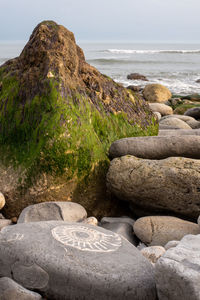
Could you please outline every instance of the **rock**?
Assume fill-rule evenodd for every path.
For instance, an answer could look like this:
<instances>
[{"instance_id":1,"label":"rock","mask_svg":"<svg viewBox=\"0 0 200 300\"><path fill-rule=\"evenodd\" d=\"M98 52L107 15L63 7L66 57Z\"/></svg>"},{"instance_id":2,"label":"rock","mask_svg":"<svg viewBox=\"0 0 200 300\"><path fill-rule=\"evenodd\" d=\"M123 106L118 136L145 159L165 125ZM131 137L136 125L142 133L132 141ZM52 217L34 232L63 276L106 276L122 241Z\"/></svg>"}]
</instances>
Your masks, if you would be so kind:
<instances>
[{"instance_id":1,"label":"rock","mask_svg":"<svg viewBox=\"0 0 200 300\"><path fill-rule=\"evenodd\" d=\"M138 240L136 236L134 235L133 228L130 224L126 223L118 223L115 222L111 223L107 223L101 224L101 228L102 227L106 229L121 235L123 237L131 243L136 246L138 245Z\"/></svg>"},{"instance_id":2,"label":"rock","mask_svg":"<svg viewBox=\"0 0 200 300\"><path fill-rule=\"evenodd\" d=\"M161 115L160 112L154 112L153 114L155 115L158 121L161 119Z\"/></svg>"},{"instance_id":3,"label":"rock","mask_svg":"<svg viewBox=\"0 0 200 300\"><path fill-rule=\"evenodd\" d=\"M87 213L83 206L79 204L71 202L44 202L26 207L19 216L18 223L36 222L43 221L47 221L54 220L72 222L80 222L87 218Z\"/></svg>"},{"instance_id":4,"label":"rock","mask_svg":"<svg viewBox=\"0 0 200 300\"><path fill-rule=\"evenodd\" d=\"M200 83L200 79L198 79L197 78L196 83Z\"/></svg>"},{"instance_id":5,"label":"rock","mask_svg":"<svg viewBox=\"0 0 200 300\"><path fill-rule=\"evenodd\" d=\"M138 73L132 73L128 75L127 78L127 79L132 80L137 80L148 81L148 80L145 76Z\"/></svg>"},{"instance_id":6,"label":"rock","mask_svg":"<svg viewBox=\"0 0 200 300\"><path fill-rule=\"evenodd\" d=\"M159 130L159 131L158 135L161 136L167 136L165 135L169 136L167 135L171 136L178 135L178 136L185 135L191 135L191 134L195 136L196 134L197 136L200 135L200 129L194 129L193 128L192 133L190 129L189 130L185 129L181 129L179 130Z\"/></svg>"},{"instance_id":7,"label":"rock","mask_svg":"<svg viewBox=\"0 0 200 300\"><path fill-rule=\"evenodd\" d=\"M142 299L157 300L154 280L153 269L151 265L134 246L117 234L99 227L81 223L69 223L61 221L49 221L45 222L26 223L8 227L1 232L0 239L0 276L4 276L11 277L26 288L36 290L41 293L48 299L64 300L71 299L94 299L98 300L107 299L133 299L137 294L137 299L144 300Z\"/></svg>"},{"instance_id":8,"label":"rock","mask_svg":"<svg viewBox=\"0 0 200 300\"><path fill-rule=\"evenodd\" d=\"M106 194L105 179L108 163L107 150L112 140L131 135L156 134L157 126L147 103L138 95L112 80L87 63L82 50L76 43L73 33L52 21L44 21L35 28L29 40L19 57L10 60L0 67L0 82L2 82L2 89L0 93L0 150L0 190L5 194L7 204L4 209L7 217L18 216L22 210L29 205L47 201L74 201L84 206L89 214L96 217L109 214L111 210L115 214L121 213L123 209Z\"/></svg>"},{"instance_id":9,"label":"rock","mask_svg":"<svg viewBox=\"0 0 200 300\"><path fill-rule=\"evenodd\" d=\"M200 120L200 107L195 107L188 109L184 114L184 115L193 117L194 118L198 120L199 118Z\"/></svg>"},{"instance_id":10,"label":"rock","mask_svg":"<svg viewBox=\"0 0 200 300\"><path fill-rule=\"evenodd\" d=\"M135 221L134 219L127 217L103 217L101 220L101 224L104 225L102 224L118 223L126 223L132 226L133 226L133 225Z\"/></svg>"},{"instance_id":11,"label":"rock","mask_svg":"<svg viewBox=\"0 0 200 300\"><path fill-rule=\"evenodd\" d=\"M8 219L0 219L0 230L3 230L1 229L12 224L12 221Z\"/></svg>"},{"instance_id":12,"label":"rock","mask_svg":"<svg viewBox=\"0 0 200 300\"><path fill-rule=\"evenodd\" d=\"M111 146L109 150L109 155L112 159L118 157L127 155L131 155L142 158L153 159L159 159L176 156L192 158L200 158L200 136L187 136L181 135L179 136L173 136L173 139L169 136L140 137L128 138L121 139L114 142ZM191 130L192 135L193 130Z\"/></svg>"},{"instance_id":13,"label":"rock","mask_svg":"<svg viewBox=\"0 0 200 300\"><path fill-rule=\"evenodd\" d=\"M130 85L126 88L129 89L135 92L140 92L144 89L139 86Z\"/></svg>"},{"instance_id":14,"label":"rock","mask_svg":"<svg viewBox=\"0 0 200 300\"><path fill-rule=\"evenodd\" d=\"M169 106L162 103L149 103L149 105L152 111L154 112L158 112L163 116L168 115L172 115L173 113L173 109Z\"/></svg>"},{"instance_id":15,"label":"rock","mask_svg":"<svg viewBox=\"0 0 200 300\"><path fill-rule=\"evenodd\" d=\"M171 106L174 107L183 103L182 99L180 98L172 98L170 99L164 103Z\"/></svg>"},{"instance_id":16,"label":"rock","mask_svg":"<svg viewBox=\"0 0 200 300\"><path fill-rule=\"evenodd\" d=\"M5 218L1 213L0 215L0 219L5 219Z\"/></svg>"},{"instance_id":17,"label":"rock","mask_svg":"<svg viewBox=\"0 0 200 300\"><path fill-rule=\"evenodd\" d=\"M179 119L187 123L189 121L195 121L195 119L189 116L174 114L172 115L167 115L162 117L162 120L170 118L174 118Z\"/></svg>"},{"instance_id":18,"label":"rock","mask_svg":"<svg viewBox=\"0 0 200 300\"><path fill-rule=\"evenodd\" d=\"M196 105L195 103L191 102L188 103L188 101L183 101L183 104L182 104L178 106L174 109L174 114L176 114L183 115L188 109L196 107L195 105Z\"/></svg>"},{"instance_id":19,"label":"rock","mask_svg":"<svg viewBox=\"0 0 200 300\"><path fill-rule=\"evenodd\" d=\"M17 217L13 217L12 216L11 221L16 224L18 220Z\"/></svg>"},{"instance_id":20,"label":"rock","mask_svg":"<svg viewBox=\"0 0 200 300\"><path fill-rule=\"evenodd\" d=\"M197 93L188 95L182 97L182 99L186 99L194 102L195 100L195 102L198 101L196 102L200 101L200 94Z\"/></svg>"},{"instance_id":21,"label":"rock","mask_svg":"<svg viewBox=\"0 0 200 300\"><path fill-rule=\"evenodd\" d=\"M152 247L147 247L142 249L141 251L142 255L148 259L151 263L155 264L160 257L166 252L165 248L164 248L160 246L150 246Z\"/></svg>"},{"instance_id":22,"label":"rock","mask_svg":"<svg viewBox=\"0 0 200 300\"><path fill-rule=\"evenodd\" d=\"M172 96L171 92L164 86L159 84L149 84L147 85L146 85L143 91L143 95L146 100L146 101L153 102L164 102L171 98Z\"/></svg>"},{"instance_id":23,"label":"rock","mask_svg":"<svg viewBox=\"0 0 200 300\"><path fill-rule=\"evenodd\" d=\"M160 129L163 130L180 130L180 128L176 126L171 126L160 124L159 127L159 131Z\"/></svg>"},{"instance_id":24,"label":"rock","mask_svg":"<svg viewBox=\"0 0 200 300\"><path fill-rule=\"evenodd\" d=\"M193 129L199 129L200 127L200 122L196 120L190 120L192 121L187 121L187 124Z\"/></svg>"},{"instance_id":25,"label":"rock","mask_svg":"<svg viewBox=\"0 0 200 300\"><path fill-rule=\"evenodd\" d=\"M94 217L90 217L82 221L82 223L91 224L89 225L97 226L98 224L98 220Z\"/></svg>"},{"instance_id":26,"label":"rock","mask_svg":"<svg viewBox=\"0 0 200 300\"><path fill-rule=\"evenodd\" d=\"M173 241L169 241L164 247L166 251L167 250L171 248L176 247L178 245L179 241L177 241L171 240Z\"/></svg>"},{"instance_id":27,"label":"rock","mask_svg":"<svg viewBox=\"0 0 200 300\"><path fill-rule=\"evenodd\" d=\"M177 118L168 118L164 119L160 118L162 119L159 122L160 125L174 126L181 129L192 129L187 123Z\"/></svg>"},{"instance_id":28,"label":"rock","mask_svg":"<svg viewBox=\"0 0 200 300\"><path fill-rule=\"evenodd\" d=\"M187 235L181 240L177 246L166 251L166 252L157 262L155 266L156 276L156 283L158 294L158 298L164 300L186 300L190 299L195 300L199 300L200 292L200 271L199 273L200 265L200 235Z\"/></svg>"},{"instance_id":29,"label":"rock","mask_svg":"<svg viewBox=\"0 0 200 300\"><path fill-rule=\"evenodd\" d=\"M200 234L200 230L197 224L187 221L175 217L165 216L150 216L144 217L138 219L134 224L134 231L136 235L142 242L151 246L165 246L169 241L176 240L181 240L185 235L190 234Z\"/></svg>"},{"instance_id":30,"label":"rock","mask_svg":"<svg viewBox=\"0 0 200 300\"><path fill-rule=\"evenodd\" d=\"M3 300L42 300L42 298L39 294L28 290L23 287L11 279L7 277L2 277L4 278L0 278L0 299Z\"/></svg>"},{"instance_id":31,"label":"rock","mask_svg":"<svg viewBox=\"0 0 200 300\"><path fill-rule=\"evenodd\" d=\"M5 199L4 195L0 192L0 209L2 209L4 207L5 203Z\"/></svg>"},{"instance_id":32,"label":"rock","mask_svg":"<svg viewBox=\"0 0 200 300\"><path fill-rule=\"evenodd\" d=\"M184 216L190 219L196 220L200 213L199 197L200 195L200 161L192 159L179 157L172 157L162 160L152 160L140 159L133 156L124 156L124 157L113 159L110 165L107 176L107 186L108 190L119 199L128 201L131 203L131 207L136 215L140 216L156 214L173 214L179 216Z\"/></svg>"},{"instance_id":33,"label":"rock","mask_svg":"<svg viewBox=\"0 0 200 300\"><path fill-rule=\"evenodd\" d=\"M197 220L198 225L200 226L200 215Z\"/></svg>"}]
</instances>

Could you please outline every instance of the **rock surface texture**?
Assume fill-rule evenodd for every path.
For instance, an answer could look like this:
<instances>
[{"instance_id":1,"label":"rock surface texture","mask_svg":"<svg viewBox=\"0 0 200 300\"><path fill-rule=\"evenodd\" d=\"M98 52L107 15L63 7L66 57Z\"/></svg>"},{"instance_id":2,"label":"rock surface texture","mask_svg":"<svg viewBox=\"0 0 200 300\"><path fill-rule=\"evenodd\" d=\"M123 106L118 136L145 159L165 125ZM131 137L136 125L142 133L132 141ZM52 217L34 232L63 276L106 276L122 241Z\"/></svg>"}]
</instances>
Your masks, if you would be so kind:
<instances>
[{"instance_id":1,"label":"rock surface texture","mask_svg":"<svg viewBox=\"0 0 200 300\"><path fill-rule=\"evenodd\" d=\"M165 86L158 84L149 84L147 85L146 85L143 91L143 95L146 100L146 101L153 102L164 102L171 98L172 94L171 93Z\"/></svg>"},{"instance_id":2,"label":"rock surface texture","mask_svg":"<svg viewBox=\"0 0 200 300\"><path fill-rule=\"evenodd\" d=\"M106 299L120 299L156 300L156 291L154 279L154 271L151 265L134 246L117 234L99 227L80 223L55 222L50 221L48 222L40 222L20 224L4 229L0 236L0 261L1 265L0 276L4 276L11 277L26 288L31 289L35 289L43 294L47 298L54 300L82 299L95 299L99 300Z\"/></svg>"},{"instance_id":3,"label":"rock surface texture","mask_svg":"<svg viewBox=\"0 0 200 300\"><path fill-rule=\"evenodd\" d=\"M156 283L158 294L159 299L166 300L186 300L190 299L195 300L200 300L200 287L199 283L200 279L200 235L192 236L194 235L187 235L181 240L177 246L166 251L166 252L157 262L155 267L156 275Z\"/></svg>"},{"instance_id":4,"label":"rock surface texture","mask_svg":"<svg viewBox=\"0 0 200 300\"><path fill-rule=\"evenodd\" d=\"M172 157L164 160L150 160L140 159L133 156L123 156L125 157L117 158L112 160L110 166L107 176L107 186L110 191L119 198L130 202L133 210L140 216L156 214L173 214L177 216L184 216L190 219L194 219L196 223L197 218L200 214L200 206L199 202L200 192L200 161L187 158Z\"/></svg>"},{"instance_id":5,"label":"rock surface texture","mask_svg":"<svg viewBox=\"0 0 200 300\"><path fill-rule=\"evenodd\" d=\"M126 138L115 141L111 146L109 150L109 155L111 158L115 158L127 155L132 155L140 158L155 159L161 159L175 156L181 157L196 158L200 158L200 137L196 136L191 136L177 135L172 137L170 136L162 136L146 137L142 137ZM193 130L191 130L192 135Z\"/></svg>"},{"instance_id":6,"label":"rock surface texture","mask_svg":"<svg viewBox=\"0 0 200 300\"><path fill-rule=\"evenodd\" d=\"M0 278L0 299L3 300L42 300L42 298L39 294L28 290L24 288L20 285L11 279L7 277L2 277L4 278Z\"/></svg>"},{"instance_id":7,"label":"rock surface texture","mask_svg":"<svg viewBox=\"0 0 200 300\"><path fill-rule=\"evenodd\" d=\"M85 209L79 204L71 202L43 202L45 203L41 203L29 206L23 210L19 217L18 222L19 223L35 222L44 221L56 220L60 221L75 222L80 222L87 218L87 213Z\"/></svg>"},{"instance_id":8,"label":"rock surface texture","mask_svg":"<svg viewBox=\"0 0 200 300\"><path fill-rule=\"evenodd\" d=\"M110 208L115 209L115 204L106 199L104 179L108 164L107 151L110 144L115 140L120 137L150 134L155 134L157 130L152 113L147 104L140 95L119 85L110 78L102 74L86 62L83 51L76 43L73 33L52 21L44 21L35 28L29 40L19 57L8 61L0 67L0 80L1 84L0 97L0 165L0 171L2 175L0 179L0 190L5 194L8 204L5 209L7 217L18 216L21 210L28 205L46 201L63 201L74 200L85 205L91 215L106 215Z\"/></svg>"},{"instance_id":9,"label":"rock surface texture","mask_svg":"<svg viewBox=\"0 0 200 300\"><path fill-rule=\"evenodd\" d=\"M136 235L142 242L151 246L165 246L169 241L176 240L181 240L185 235L190 234L200 234L200 230L198 224L197 224L174 217L166 216L149 216L147 217L139 218L134 224L134 231Z\"/></svg>"}]
</instances>

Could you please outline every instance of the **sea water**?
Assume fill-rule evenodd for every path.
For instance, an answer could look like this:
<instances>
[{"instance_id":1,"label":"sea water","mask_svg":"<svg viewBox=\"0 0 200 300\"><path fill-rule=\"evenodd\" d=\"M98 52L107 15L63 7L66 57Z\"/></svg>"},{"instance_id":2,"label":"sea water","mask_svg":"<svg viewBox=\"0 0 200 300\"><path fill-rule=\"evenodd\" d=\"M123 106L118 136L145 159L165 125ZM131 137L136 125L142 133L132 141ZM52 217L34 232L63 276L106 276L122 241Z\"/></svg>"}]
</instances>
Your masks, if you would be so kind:
<instances>
[{"instance_id":1,"label":"sea water","mask_svg":"<svg viewBox=\"0 0 200 300\"><path fill-rule=\"evenodd\" d=\"M97 68L100 72L109 76L125 86L132 85L138 85L142 87L150 83L159 83L164 85L170 89L173 94L179 94L183 95L187 94L200 93L200 83L195 82L200 78L200 44L174 43L143 43L107 42L85 42L81 41L77 42L84 51L87 62ZM18 56L22 50L26 42L0 42L0 64L11 58ZM127 75L131 73L139 73L146 76L150 82L146 82L138 80L128 80Z\"/></svg>"}]
</instances>

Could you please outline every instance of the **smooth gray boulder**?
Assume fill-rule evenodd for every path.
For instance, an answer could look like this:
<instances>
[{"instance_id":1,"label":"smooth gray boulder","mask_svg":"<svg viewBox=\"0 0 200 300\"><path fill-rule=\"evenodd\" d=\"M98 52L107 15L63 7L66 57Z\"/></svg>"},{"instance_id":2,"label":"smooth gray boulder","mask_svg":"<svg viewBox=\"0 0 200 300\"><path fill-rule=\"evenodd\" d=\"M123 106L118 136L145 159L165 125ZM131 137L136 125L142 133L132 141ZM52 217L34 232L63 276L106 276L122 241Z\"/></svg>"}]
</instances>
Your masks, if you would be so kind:
<instances>
[{"instance_id":1,"label":"smooth gray boulder","mask_svg":"<svg viewBox=\"0 0 200 300\"><path fill-rule=\"evenodd\" d=\"M42 298L39 294L28 290L23 287L11 279L12 278L5 277L1 278L0 279L0 299L3 300L42 300Z\"/></svg>"},{"instance_id":2,"label":"smooth gray boulder","mask_svg":"<svg viewBox=\"0 0 200 300\"><path fill-rule=\"evenodd\" d=\"M195 108L191 108L187 110L184 114L184 115L193 117L194 118L197 120L199 120L200 118L200 107L193 107Z\"/></svg>"},{"instance_id":3,"label":"smooth gray boulder","mask_svg":"<svg viewBox=\"0 0 200 300\"><path fill-rule=\"evenodd\" d=\"M172 115L173 113L173 109L169 106L165 104L161 103L149 103L149 105L152 111L154 112L158 112L163 116L168 115Z\"/></svg>"},{"instance_id":4,"label":"smooth gray boulder","mask_svg":"<svg viewBox=\"0 0 200 300\"><path fill-rule=\"evenodd\" d=\"M133 226L127 223L118 223L114 222L116 223L105 223L100 226L106 229L116 233L119 234L126 239L131 243L136 246L138 245L139 241L137 237L135 235L133 231Z\"/></svg>"},{"instance_id":5,"label":"smooth gray boulder","mask_svg":"<svg viewBox=\"0 0 200 300\"><path fill-rule=\"evenodd\" d=\"M198 224L184 220L175 217L167 216L149 216L143 217L138 219L134 224L134 231L136 235L142 242L151 246L165 246L169 241L176 240L181 240L185 235L192 234L200 234L200 229Z\"/></svg>"},{"instance_id":6,"label":"smooth gray boulder","mask_svg":"<svg viewBox=\"0 0 200 300\"><path fill-rule=\"evenodd\" d=\"M125 299L130 300L134 299L143 300L148 299L157 300L154 276L154 271L151 265L133 245L118 235L112 232L99 227L81 223L71 223L60 221L42 222L24 223L4 228L0 234L0 277L3 276L11 277L26 288L36 290L48 299L54 300L58 300L93 299L100 300L104 299L117 300Z\"/></svg>"},{"instance_id":7,"label":"smooth gray boulder","mask_svg":"<svg viewBox=\"0 0 200 300\"><path fill-rule=\"evenodd\" d=\"M167 115L162 117L162 121L163 120L170 118L177 118L187 123L189 121L196 121L195 119L189 116L183 115L174 114L172 115Z\"/></svg>"},{"instance_id":8,"label":"smooth gray boulder","mask_svg":"<svg viewBox=\"0 0 200 300\"><path fill-rule=\"evenodd\" d=\"M78 222L82 221L87 218L87 213L84 207L77 203L71 202L42 202L42 203L31 205L25 208L21 213L17 222L17 223L38 222L40 221L61 220L69 222Z\"/></svg>"},{"instance_id":9,"label":"smooth gray boulder","mask_svg":"<svg viewBox=\"0 0 200 300\"><path fill-rule=\"evenodd\" d=\"M189 300L187 299L195 300L199 300L200 298L200 235L187 235L179 242L177 246L169 249L165 253L157 262L155 266L156 278L156 283L158 294L158 298L164 300Z\"/></svg>"},{"instance_id":10,"label":"smooth gray boulder","mask_svg":"<svg viewBox=\"0 0 200 300\"><path fill-rule=\"evenodd\" d=\"M200 158L200 136L186 136L182 135L180 136L159 136L137 137L125 138L115 141L111 146L109 150L109 157L114 158L119 157L127 155L132 155L140 158L153 159L160 159L177 156L180 157L196 158Z\"/></svg>"},{"instance_id":11,"label":"smooth gray boulder","mask_svg":"<svg viewBox=\"0 0 200 300\"><path fill-rule=\"evenodd\" d=\"M132 156L122 156L124 157L112 159L107 175L107 189L119 199L129 201L133 210L133 212L139 216L161 214L167 215L171 214L179 216L184 216L190 219L196 220L200 213L200 160L196 160L182 157L173 157L162 160L152 160L142 159Z\"/></svg>"},{"instance_id":12,"label":"smooth gray boulder","mask_svg":"<svg viewBox=\"0 0 200 300\"><path fill-rule=\"evenodd\" d=\"M175 240L171 240L173 241L169 241L164 247L166 250L171 249L169 248L176 247L178 245L179 241Z\"/></svg>"},{"instance_id":13,"label":"smooth gray boulder","mask_svg":"<svg viewBox=\"0 0 200 300\"><path fill-rule=\"evenodd\" d=\"M200 129L193 129L192 131L190 130L185 129L175 130L161 130L163 129L159 130L158 136L164 136L168 135L170 136L174 136L179 135L177 136L184 135L192 135L197 136L195 135L199 136L200 134Z\"/></svg>"},{"instance_id":14,"label":"smooth gray boulder","mask_svg":"<svg viewBox=\"0 0 200 300\"><path fill-rule=\"evenodd\" d=\"M200 122L196 120L190 120L192 121L187 121L187 124L193 129L199 129L200 127Z\"/></svg>"},{"instance_id":15,"label":"smooth gray boulder","mask_svg":"<svg viewBox=\"0 0 200 300\"><path fill-rule=\"evenodd\" d=\"M160 125L170 126L174 126L179 128L182 129L191 129L191 127L184 121L174 117L173 118L169 118L163 119L161 117L161 120L159 122Z\"/></svg>"}]
</instances>

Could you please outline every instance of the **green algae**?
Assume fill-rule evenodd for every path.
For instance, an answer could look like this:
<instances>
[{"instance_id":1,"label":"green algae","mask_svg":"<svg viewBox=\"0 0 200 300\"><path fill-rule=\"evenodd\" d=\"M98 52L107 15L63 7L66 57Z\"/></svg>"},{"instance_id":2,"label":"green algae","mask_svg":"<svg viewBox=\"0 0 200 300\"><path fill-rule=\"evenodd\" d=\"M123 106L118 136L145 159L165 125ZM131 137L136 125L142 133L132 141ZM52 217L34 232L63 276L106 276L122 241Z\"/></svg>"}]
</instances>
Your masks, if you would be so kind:
<instances>
[{"instance_id":1,"label":"green algae","mask_svg":"<svg viewBox=\"0 0 200 300\"><path fill-rule=\"evenodd\" d=\"M2 87L0 93L0 140L1 158L5 164L11 164L17 167L20 166L26 170L27 179L26 184L30 185L36 176L41 172L49 173L55 176L65 175L67 180L74 178L81 180L88 177L91 172L98 166L107 170L109 161L107 156L109 147L113 141L125 137L151 135L157 135L158 126L153 118L152 124L145 129L138 125L133 125L135 120L128 121L125 113L108 114L101 108L100 112L89 102L87 98L77 93L74 96L63 99L59 92L58 83L53 79L47 79L44 82L44 90L42 95L37 95L28 101L20 98L20 85L16 78L11 76L5 76L3 68L0 71L0 82L2 82Z\"/></svg>"}]
</instances>

